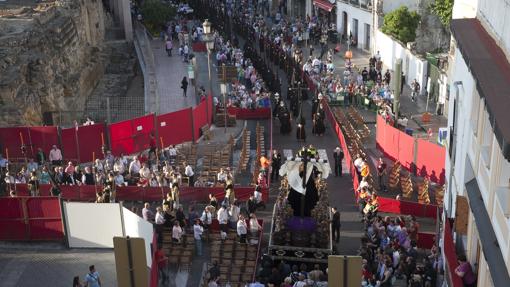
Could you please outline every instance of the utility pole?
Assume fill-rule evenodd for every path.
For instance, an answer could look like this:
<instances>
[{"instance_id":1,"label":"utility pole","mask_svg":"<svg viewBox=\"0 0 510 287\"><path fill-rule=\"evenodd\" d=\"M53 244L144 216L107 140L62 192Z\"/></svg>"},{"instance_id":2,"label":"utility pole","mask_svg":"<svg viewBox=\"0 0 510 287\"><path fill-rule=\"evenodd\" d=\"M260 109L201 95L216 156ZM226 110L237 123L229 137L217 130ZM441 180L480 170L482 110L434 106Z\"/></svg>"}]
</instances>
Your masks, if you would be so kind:
<instances>
[{"instance_id":1,"label":"utility pole","mask_svg":"<svg viewBox=\"0 0 510 287\"><path fill-rule=\"evenodd\" d=\"M399 117L399 109L401 92L402 78L402 59L398 58L395 62L395 74L394 78L395 78L394 84L395 82L394 91L395 91L394 96L393 107L393 111L395 115L395 124L396 124Z\"/></svg>"}]
</instances>

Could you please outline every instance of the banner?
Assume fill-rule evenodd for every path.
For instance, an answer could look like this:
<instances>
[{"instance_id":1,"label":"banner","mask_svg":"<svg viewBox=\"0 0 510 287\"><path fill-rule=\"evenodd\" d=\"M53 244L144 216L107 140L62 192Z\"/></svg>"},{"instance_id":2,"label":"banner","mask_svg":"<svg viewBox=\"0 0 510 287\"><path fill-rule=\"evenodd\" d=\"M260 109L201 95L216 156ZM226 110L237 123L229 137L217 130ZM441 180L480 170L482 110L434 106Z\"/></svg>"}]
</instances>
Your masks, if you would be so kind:
<instances>
[{"instance_id":1,"label":"banner","mask_svg":"<svg viewBox=\"0 0 510 287\"><path fill-rule=\"evenodd\" d=\"M445 184L445 164L446 152L445 148L434 143L425 140L419 139L417 143L418 144L416 160L417 172L418 175L427 178L432 181L441 185Z\"/></svg>"},{"instance_id":2,"label":"banner","mask_svg":"<svg viewBox=\"0 0 510 287\"><path fill-rule=\"evenodd\" d=\"M95 125L85 126L80 126L76 129L75 127L61 130L61 139L63 156L67 160L75 161L79 163L86 162L92 162L94 154L96 158L102 158L102 146L107 144L107 137L104 123L100 123Z\"/></svg>"}]
</instances>

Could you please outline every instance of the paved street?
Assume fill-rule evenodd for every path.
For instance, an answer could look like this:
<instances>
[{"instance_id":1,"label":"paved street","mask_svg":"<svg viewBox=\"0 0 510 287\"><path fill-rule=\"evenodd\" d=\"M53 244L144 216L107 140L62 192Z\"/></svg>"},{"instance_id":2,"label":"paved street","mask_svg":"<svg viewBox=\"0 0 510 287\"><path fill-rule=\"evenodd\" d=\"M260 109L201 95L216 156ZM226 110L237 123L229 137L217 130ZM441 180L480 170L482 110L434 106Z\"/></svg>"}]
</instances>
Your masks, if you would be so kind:
<instances>
[{"instance_id":1,"label":"paved street","mask_svg":"<svg viewBox=\"0 0 510 287\"><path fill-rule=\"evenodd\" d=\"M0 248L0 282L2 287L38 287L42 286L63 287L67 287L72 285L73 276L78 276L83 281L90 265L94 264L99 273L103 286L117 286L114 253L110 250L84 249L73 249L69 250L62 248L57 248L52 244L38 243L31 243L27 249L22 247L14 249L11 247L7 248L3 247ZM34 248L34 245L39 246Z\"/></svg>"}]
</instances>

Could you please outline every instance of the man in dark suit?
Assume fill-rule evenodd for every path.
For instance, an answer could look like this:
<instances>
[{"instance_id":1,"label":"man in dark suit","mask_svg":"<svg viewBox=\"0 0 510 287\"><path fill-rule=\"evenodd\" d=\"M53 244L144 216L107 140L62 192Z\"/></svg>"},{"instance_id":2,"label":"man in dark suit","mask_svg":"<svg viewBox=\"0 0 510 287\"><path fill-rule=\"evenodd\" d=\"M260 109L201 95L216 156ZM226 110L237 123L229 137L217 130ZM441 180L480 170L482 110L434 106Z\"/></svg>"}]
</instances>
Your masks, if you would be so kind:
<instances>
[{"instance_id":1,"label":"man in dark suit","mask_svg":"<svg viewBox=\"0 0 510 287\"><path fill-rule=\"evenodd\" d=\"M271 181L273 181L273 179L278 179L279 170L281 165L281 154L277 151L279 150L273 150L273 153L271 161L271 165L272 169L271 174Z\"/></svg>"},{"instance_id":2,"label":"man in dark suit","mask_svg":"<svg viewBox=\"0 0 510 287\"><path fill-rule=\"evenodd\" d=\"M334 159L334 164L335 176L342 176L342 161L344 157L344 154L341 148L339 147L338 146L335 150L333 155Z\"/></svg>"}]
</instances>

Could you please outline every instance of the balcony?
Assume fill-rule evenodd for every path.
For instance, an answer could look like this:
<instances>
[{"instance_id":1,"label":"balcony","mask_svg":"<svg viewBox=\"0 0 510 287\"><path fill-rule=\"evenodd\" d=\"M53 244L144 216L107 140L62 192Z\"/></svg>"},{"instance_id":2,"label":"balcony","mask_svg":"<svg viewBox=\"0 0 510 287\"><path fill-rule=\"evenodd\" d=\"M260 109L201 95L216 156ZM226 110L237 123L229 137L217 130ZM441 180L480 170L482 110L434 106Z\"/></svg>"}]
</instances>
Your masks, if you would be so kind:
<instances>
[{"instance_id":1,"label":"balcony","mask_svg":"<svg viewBox=\"0 0 510 287\"><path fill-rule=\"evenodd\" d=\"M351 5L357 8L368 11L372 12L372 8L373 0L340 0L338 1L343 2Z\"/></svg>"}]
</instances>

